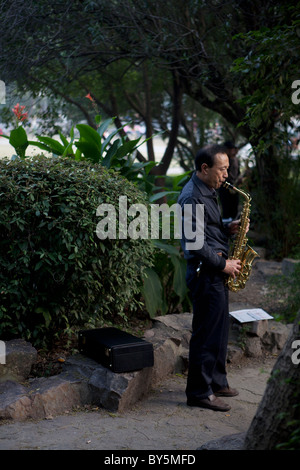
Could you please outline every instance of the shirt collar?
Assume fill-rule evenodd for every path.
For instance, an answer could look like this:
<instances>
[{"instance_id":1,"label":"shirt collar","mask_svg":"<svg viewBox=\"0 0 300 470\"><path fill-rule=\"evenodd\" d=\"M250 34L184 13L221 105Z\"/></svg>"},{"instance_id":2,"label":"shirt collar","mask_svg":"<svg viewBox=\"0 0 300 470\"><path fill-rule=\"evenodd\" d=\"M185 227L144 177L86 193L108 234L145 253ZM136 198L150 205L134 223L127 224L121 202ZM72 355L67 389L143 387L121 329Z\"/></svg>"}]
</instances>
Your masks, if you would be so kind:
<instances>
[{"instance_id":1,"label":"shirt collar","mask_svg":"<svg viewBox=\"0 0 300 470\"><path fill-rule=\"evenodd\" d=\"M200 191L202 195L208 197L212 198L216 198L217 197L217 193L215 189L214 188L210 188L197 176L196 171L195 171L192 176L193 181L196 185Z\"/></svg>"}]
</instances>

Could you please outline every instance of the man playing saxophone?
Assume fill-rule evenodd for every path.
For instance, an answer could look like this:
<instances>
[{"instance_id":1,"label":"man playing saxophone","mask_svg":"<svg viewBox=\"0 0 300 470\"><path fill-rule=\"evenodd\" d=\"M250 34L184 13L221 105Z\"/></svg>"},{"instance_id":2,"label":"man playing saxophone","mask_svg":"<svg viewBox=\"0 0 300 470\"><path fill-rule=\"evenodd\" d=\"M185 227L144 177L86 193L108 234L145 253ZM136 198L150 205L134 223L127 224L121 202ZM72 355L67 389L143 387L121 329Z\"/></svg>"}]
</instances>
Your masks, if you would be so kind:
<instances>
[{"instance_id":1,"label":"man playing saxophone","mask_svg":"<svg viewBox=\"0 0 300 470\"><path fill-rule=\"evenodd\" d=\"M211 145L199 150L195 159L195 171L189 181L184 187L179 197L178 202L183 209L186 203L195 209L198 204L204 204L204 242L201 249L187 250L188 241L183 230L181 243L187 263L186 283L189 289L193 307L192 336L190 341L189 358L189 366L186 391L188 405L207 408L217 411L228 411L231 407L219 397L232 397L238 394L237 390L230 387L227 381L226 363L229 323L228 288L226 280L230 277L235 278L240 272L242 264L240 259L228 259L229 243L229 237L239 231L239 221L233 221L227 228L223 224L217 200L216 191L226 181L229 162L225 149L217 145ZM190 223L195 224L195 216Z\"/></svg>"}]
</instances>

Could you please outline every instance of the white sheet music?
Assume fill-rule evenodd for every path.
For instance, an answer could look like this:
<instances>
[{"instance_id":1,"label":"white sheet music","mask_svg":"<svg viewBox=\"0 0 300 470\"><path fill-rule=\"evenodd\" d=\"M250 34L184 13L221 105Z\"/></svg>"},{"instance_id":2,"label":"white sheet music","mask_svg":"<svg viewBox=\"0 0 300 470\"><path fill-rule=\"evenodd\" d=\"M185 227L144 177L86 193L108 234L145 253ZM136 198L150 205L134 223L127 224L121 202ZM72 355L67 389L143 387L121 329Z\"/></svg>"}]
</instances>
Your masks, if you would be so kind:
<instances>
[{"instance_id":1,"label":"white sheet music","mask_svg":"<svg viewBox=\"0 0 300 470\"><path fill-rule=\"evenodd\" d=\"M236 319L241 323L250 322L269 319L273 319L274 318L262 309L258 308L254 308L256 309L244 309L231 312L230 311L230 315Z\"/></svg>"}]
</instances>

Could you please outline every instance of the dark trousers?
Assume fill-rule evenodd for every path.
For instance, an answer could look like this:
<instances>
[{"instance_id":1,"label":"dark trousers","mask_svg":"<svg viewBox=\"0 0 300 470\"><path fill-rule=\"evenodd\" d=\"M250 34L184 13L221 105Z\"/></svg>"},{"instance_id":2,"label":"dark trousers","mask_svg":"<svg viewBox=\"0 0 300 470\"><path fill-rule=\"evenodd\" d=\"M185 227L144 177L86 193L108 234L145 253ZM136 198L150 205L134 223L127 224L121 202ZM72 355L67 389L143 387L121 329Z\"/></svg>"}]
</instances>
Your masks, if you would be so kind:
<instances>
[{"instance_id":1,"label":"dark trousers","mask_svg":"<svg viewBox=\"0 0 300 470\"><path fill-rule=\"evenodd\" d=\"M228 289L225 285L225 277L224 273L214 271L202 267L200 275L197 278L196 271L196 266L188 264L186 279L193 305L192 337L190 341L189 360L189 366L186 392L187 398L192 398L196 397L200 399L207 397L218 390L228 386L226 371L226 363L229 323L228 298Z\"/></svg>"}]
</instances>

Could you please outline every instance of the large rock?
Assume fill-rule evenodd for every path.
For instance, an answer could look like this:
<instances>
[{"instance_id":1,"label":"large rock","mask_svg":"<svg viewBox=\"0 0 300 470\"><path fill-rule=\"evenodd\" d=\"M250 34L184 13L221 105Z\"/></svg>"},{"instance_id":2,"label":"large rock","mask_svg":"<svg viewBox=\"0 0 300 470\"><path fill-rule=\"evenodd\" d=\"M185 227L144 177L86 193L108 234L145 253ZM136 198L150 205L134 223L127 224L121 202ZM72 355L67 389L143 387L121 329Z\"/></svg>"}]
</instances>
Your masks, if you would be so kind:
<instances>
[{"instance_id":1,"label":"large rock","mask_svg":"<svg viewBox=\"0 0 300 470\"><path fill-rule=\"evenodd\" d=\"M235 339L237 343L242 343L244 352L246 356L259 358L265 354L266 352L272 354L278 354L282 349L288 337L291 326L272 320L262 320L240 324L236 319L232 324L232 328L235 332Z\"/></svg>"},{"instance_id":2,"label":"large rock","mask_svg":"<svg viewBox=\"0 0 300 470\"><path fill-rule=\"evenodd\" d=\"M191 321L191 315L187 314L183 317L176 315L170 315L166 321L159 317L152 332L146 332L145 339L153 343L154 355L154 366L128 373L115 373L89 358L80 354L72 356L64 363L63 370L59 375L48 378L29 379L26 388L15 381L7 381L0 385L0 418L21 420L28 418L36 419L47 418L70 410L75 407L90 404L100 406L112 411L121 411L130 407L149 392L154 385L164 380L166 376L175 372L183 372L187 366L187 346L190 335Z\"/></svg>"},{"instance_id":3,"label":"large rock","mask_svg":"<svg viewBox=\"0 0 300 470\"><path fill-rule=\"evenodd\" d=\"M30 407L30 399L27 394L28 394L28 390L22 385L14 381L9 380L4 382L0 383L0 419L8 419L10 418L18 420L26 419L28 416L28 410Z\"/></svg>"},{"instance_id":4,"label":"large rock","mask_svg":"<svg viewBox=\"0 0 300 470\"><path fill-rule=\"evenodd\" d=\"M286 325L282 323L274 321L270 321L268 330L262 335L261 340L264 347L266 349L272 353L275 354L279 353L283 348L288 338L292 325Z\"/></svg>"},{"instance_id":5,"label":"large rock","mask_svg":"<svg viewBox=\"0 0 300 470\"><path fill-rule=\"evenodd\" d=\"M0 364L0 382L8 381L12 381L21 382L27 379L30 373L33 364L36 360L37 356L37 352L35 348L33 348L31 344L21 339L16 339L5 342L5 364Z\"/></svg>"},{"instance_id":6,"label":"large rock","mask_svg":"<svg viewBox=\"0 0 300 470\"><path fill-rule=\"evenodd\" d=\"M3 382L0 386L0 418L8 419L23 420L28 418L37 419L47 418L53 415L61 413L71 409L76 403L79 404L78 397L80 393L78 389L74 388L73 383L62 379L60 376L54 376L47 379L43 378L35 380L30 387L25 387L15 382L11 381Z\"/></svg>"},{"instance_id":7,"label":"large rock","mask_svg":"<svg viewBox=\"0 0 300 470\"><path fill-rule=\"evenodd\" d=\"M72 381L79 379L84 386L84 404L88 403L100 406L112 411L121 411L131 406L144 395L148 393L151 385L151 376L152 368L145 368L141 370L128 373L115 373L99 364L95 361L82 355L78 354L70 358L66 363L62 375L65 380Z\"/></svg>"}]
</instances>

